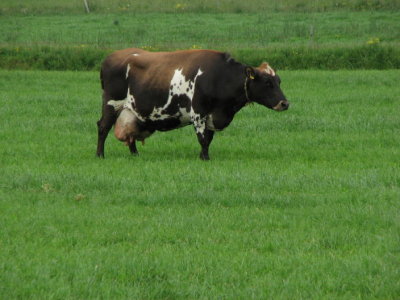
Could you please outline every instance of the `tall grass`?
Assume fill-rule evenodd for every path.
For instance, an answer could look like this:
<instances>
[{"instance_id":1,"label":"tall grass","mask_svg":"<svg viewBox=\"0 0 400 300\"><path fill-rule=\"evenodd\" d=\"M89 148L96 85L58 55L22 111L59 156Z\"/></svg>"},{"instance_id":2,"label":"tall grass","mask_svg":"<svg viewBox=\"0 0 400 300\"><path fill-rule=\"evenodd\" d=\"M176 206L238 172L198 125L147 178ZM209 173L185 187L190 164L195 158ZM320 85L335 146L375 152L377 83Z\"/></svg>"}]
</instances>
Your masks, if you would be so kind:
<instances>
[{"instance_id":1,"label":"tall grass","mask_svg":"<svg viewBox=\"0 0 400 300\"><path fill-rule=\"evenodd\" d=\"M336 48L294 47L282 49L277 48L257 49L235 49L229 52L237 60L248 65L257 66L263 61L267 61L275 68L282 70L311 69L328 69L332 70L345 69L396 69L400 68L400 49L392 46L366 46L351 48ZM22 48L17 47L15 48L0 48L0 68L9 69L66 70L99 70L101 63L107 55L117 49L106 49L75 47L44 47ZM152 48L151 51L162 50L176 50L167 48L162 49Z\"/></svg>"}]
</instances>

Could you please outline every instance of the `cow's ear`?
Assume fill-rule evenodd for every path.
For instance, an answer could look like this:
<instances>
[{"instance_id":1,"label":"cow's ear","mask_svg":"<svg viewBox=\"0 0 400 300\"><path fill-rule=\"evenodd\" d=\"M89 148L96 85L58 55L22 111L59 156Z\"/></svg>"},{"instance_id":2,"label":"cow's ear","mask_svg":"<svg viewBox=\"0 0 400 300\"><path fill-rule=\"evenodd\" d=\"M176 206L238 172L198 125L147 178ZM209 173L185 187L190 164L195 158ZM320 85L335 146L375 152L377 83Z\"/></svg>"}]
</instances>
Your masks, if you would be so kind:
<instances>
[{"instance_id":1,"label":"cow's ear","mask_svg":"<svg viewBox=\"0 0 400 300\"><path fill-rule=\"evenodd\" d=\"M255 79L256 73L255 75L255 70L251 67L246 67L245 71L246 73L247 78L251 79L251 80Z\"/></svg>"},{"instance_id":2,"label":"cow's ear","mask_svg":"<svg viewBox=\"0 0 400 300\"><path fill-rule=\"evenodd\" d=\"M258 68L259 70L268 74L275 77L276 73L272 68L267 62L263 62Z\"/></svg>"}]
</instances>

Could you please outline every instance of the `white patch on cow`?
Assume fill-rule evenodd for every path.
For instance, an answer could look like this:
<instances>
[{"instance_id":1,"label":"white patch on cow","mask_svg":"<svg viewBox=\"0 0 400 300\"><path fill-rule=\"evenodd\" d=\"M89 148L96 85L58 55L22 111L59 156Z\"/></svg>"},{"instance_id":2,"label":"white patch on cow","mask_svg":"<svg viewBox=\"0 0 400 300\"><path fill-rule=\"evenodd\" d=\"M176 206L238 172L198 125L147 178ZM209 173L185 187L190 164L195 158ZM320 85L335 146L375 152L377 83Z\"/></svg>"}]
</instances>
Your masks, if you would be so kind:
<instances>
[{"instance_id":1,"label":"white patch on cow","mask_svg":"<svg viewBox=\"0 0 400 300\"><path fill-rule=\"evenodd\" d=\"M203 117L203 119L200 114L197 114L194 110L192 105L190 112L190 116L191 120L192 121L195 128L195 130L197 134L201 134L204 138L204 132L206 128L206 121L207 117Z\"/></svg>"},{"instance_id":2,"label":"white patch on cow","mask_svg":"<svg viewBox=\"0 0 400 300\"><path fill-rule=\"evenodd\" d=\"M133 95L134 94L130 92L130 88L128 86L127 96L123 107L124 109L128 109L141 121L145 121L145 117L144 119L135 109L136 105L135 103L135 99Z\"/></svg>"},{"instance_id":3,"label":"white patch on cow","mask_svg":"<svg viewBox=\"0 0 400 300\"><path fill-rule=\"evenodd\" d=\"M179 108L179 112L180 116L179 119L182 125L185 125L190 124L191 120L190 114L188 113L186 108L185 107L181 107Z\"/></svg>"},{"instance_id":4,"label":"white patch on cow","mask_svg":"<svg viewBox=\"0 0 400 300\"><path fill-rule=\"evenodd\" d=\"M166 104L162 107L155 107L149 117L151 121L152 120L163 120L167 119L171 117L179 117L181 123L186 124L190 123L190 120L192 120L192 113L188 114L186 107L180 107L178 112L174 115L165 114L165 110L171 105L172 100L174 96L178 96L185 95L189 98L190 105L194 95L196 82L197 78L204 73L199 69L193 81L187 80L183 73L182 74L182 69L176 69L170 83L170 86L168 92L168 98Z\"/></svg>"},{"instance_id":5,"label":"white patch on cow","mask_svg":"<svg viewBox=\"0 0 400 300\"><path fill-rule=\"evenodd\" d=\"M131 55L135 56L139 56L139 54L135 53Z\"/></svg>"},{"instance_id":6,"label":"white patch on cow","mask_svg":"<svg viewBox=\"0 0 400 300\"><path fill-rule=\"evenodd\" d=\"M126 76L126 80L128 78L130 69L130 64L127 65Z\"/></svg>"},{"instance_id":7,"label":"white patch on cow","mask_svg":"<svg viewBox=\"0 0 400 300\"><path fill-rule=\"evenodd\" d=\"M126 101L126 99L122 100L109 100L107 103L107 105L113 106L114 110L117 111L122 110Z\"/></svg>"},{"instance_id":8,"label":"white patch on cow","mask_svg":"<svg viewBox=\"0 0 400 300\"><path fill-rule=\"evenodd\" d=\"M193 122L195 129L195 130L197 134L201 134L204 138L204 132L206 128L206 117L202 118L201 118L200 114L197 114L193 112L193 108L191 111L191 118Z\"/></svg>"},{"instance_id":9,"label":"white patch on cow","mask_svg":"<svg viewBox=\"0 0 400 300\"><path fill-rule=\"evenodd\" d=\"M128 87L127 95L125 99L121 100L109 100L107 103L108 105L113 106L115 111L119 111L125 109L127 109L131 111L139 120L144 121L145 119L141 116L139 115L135 109L135 100L133 94L130 93L130 89Z\"/></svg>"},{"instance_id":10,"label":"white patch on cow","mask_svg":"<svg viewBox=\"0 0 400 300\"><path fill-rule=\"evenodd\" d=\"M207 116L206 123L206 128L213 131L218 131L220 130L216 129L213 121L213 117L212 114L210 114Z\"/></svg>"},{"instance_id":11,"label":"white patch on cow","mask_svg":"<svg viewBox=\"0 0 400 300\"><path fill-rule=\"evenodd\" d=\"M134 97L132 93L130 93L130 88L128 87L127 95L125 99L124 108L126 108L134 112L135 102L135 101Z\"/></svg>"}]
</instances>

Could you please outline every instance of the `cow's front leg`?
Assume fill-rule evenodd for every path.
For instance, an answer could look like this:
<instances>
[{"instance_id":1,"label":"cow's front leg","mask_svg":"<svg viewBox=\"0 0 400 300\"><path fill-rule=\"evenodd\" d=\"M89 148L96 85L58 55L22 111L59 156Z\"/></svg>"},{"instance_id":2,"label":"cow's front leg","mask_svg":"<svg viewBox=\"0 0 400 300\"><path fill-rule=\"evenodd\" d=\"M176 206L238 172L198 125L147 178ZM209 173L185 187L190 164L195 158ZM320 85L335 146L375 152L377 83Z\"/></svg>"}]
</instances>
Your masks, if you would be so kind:
<instances>
[{"instance_id":1,"label":"cow's front leg","mask_svg":"<svg viewBox=\"0 0 400 300\"><path fill-rule=\"evenodd\" d=\"M210 145L214 135L214 131L213 131L206 129L205 128L204 134L197 134L199 142L200 142L202 148L200 154L200 159L205 160L209 160L209 152L208 154L209 149L209 145Z\"/></svg>"},{"instance_id":2,"label":"cow's front leg","mask_svg":"<svg viewBox=\"0 0 400 300\"><path fill-rule=\"evenodd\" d=\"M209 153L208 155L209 146L212 140L214 135L214 131L212 131L206 128L206 118L201 118L197 116L194 121L194 125L198 140L201 146L200 159L205 160L209 160Z\"/></svg>"}]
</instances>

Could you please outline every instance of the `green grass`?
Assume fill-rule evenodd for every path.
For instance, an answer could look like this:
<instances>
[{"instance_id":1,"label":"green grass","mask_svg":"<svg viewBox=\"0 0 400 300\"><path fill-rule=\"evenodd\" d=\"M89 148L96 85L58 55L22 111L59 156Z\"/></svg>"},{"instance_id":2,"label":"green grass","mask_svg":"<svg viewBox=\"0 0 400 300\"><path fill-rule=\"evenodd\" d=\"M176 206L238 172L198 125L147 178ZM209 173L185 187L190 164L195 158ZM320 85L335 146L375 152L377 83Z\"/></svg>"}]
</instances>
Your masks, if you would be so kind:
<instances>
[{"instance_id":1,"label":"green grass","mask_svg":"<svg viewBox=\"0 0 400 300\"><path fill-rule=\"evenodd\" d=\"M110 135L106 145L106 160L95 159L97 121L100 111L100 89L97 72L68 72L4 71L0 72L0 170L0 298L78 298L197 299L201 298L248 299L396 299L400 293L399 202L400 195L399 140L399 71L281 71L282 87L293 104L286 113L277 113L256 105L244 108L226 130L217 134L210 148L211 162L203 162L198 159L199 147L193 129L189 127L165 133L157 133L139 147L140 156L132 157L125 146Z\"/></svg>"}]
</instances>

